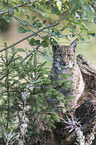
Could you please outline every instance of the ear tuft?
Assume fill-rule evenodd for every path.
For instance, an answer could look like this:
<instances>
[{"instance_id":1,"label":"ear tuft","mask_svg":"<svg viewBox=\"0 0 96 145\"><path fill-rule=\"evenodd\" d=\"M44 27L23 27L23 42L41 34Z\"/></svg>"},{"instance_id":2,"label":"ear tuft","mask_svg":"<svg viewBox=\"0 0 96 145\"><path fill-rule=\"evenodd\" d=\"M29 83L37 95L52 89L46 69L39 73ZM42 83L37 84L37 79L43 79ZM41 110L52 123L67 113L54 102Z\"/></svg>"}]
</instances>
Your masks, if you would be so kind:
<instances>
[{"instance_id":1,"label":"ear tuft","mask_svg":"<svg viewBox=\"0 0 96 145\"><path fill-rule=\"evenodd\" d=\"M76 39L71 43L69 47L74 51L72 52L76 52L77 48L77 42L78 38Z\"/></svg>"},{"instance_id":2,"label":"ear tuft","mask_svg":"<svg viewBox=\"0 0 96 145\"><path fill-rule=\"evenodd\" d=\"M55 52L59 46L58 43L54 43L52 46L53 52Z\"/></svg>"}]
</instances>

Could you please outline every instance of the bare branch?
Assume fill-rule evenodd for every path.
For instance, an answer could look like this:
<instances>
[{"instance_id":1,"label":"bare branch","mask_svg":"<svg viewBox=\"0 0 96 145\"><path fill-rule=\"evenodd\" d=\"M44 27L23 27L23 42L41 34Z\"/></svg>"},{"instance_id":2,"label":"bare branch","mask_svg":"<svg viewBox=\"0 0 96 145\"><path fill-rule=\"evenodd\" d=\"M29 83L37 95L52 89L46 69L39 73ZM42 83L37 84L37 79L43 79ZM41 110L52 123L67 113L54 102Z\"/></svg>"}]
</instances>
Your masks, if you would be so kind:
<instances>
[{"instance_id":1,"label":"bare branch","mask_svg":"<svg viewBox=\"0 0 96 145\"><path fill-rule=\"evenodd\" d=\"M20 40L15 43L14 43L6 48L1 49L0 52L4 52L3 51L12 47L18 44L31 37L41 32L46 29L53 27L60 24L63 19L62 18L63 17L64 19L64 17L70 9L71 8L67 9L67 10L61 18L59 21L51 25L46 26L33 33L32 34L27 36L28 37L24 37L24 38Z\"/></svg>"},{"instance_id":2,"label":"bare branch","mask_svg":"<svg viewBox=\"0 0 96 145\"><path fill-rule=\"evenodd\" d=\"M23 3L25 4L18 4L17 6L13 7L13 9L17 8L22 7L28 4L36 1L37 0L32 0L34 1L30 1ZM0 15L2 15L9 12L10 8L5 11L3 12L0 12Z\"/></svg>"},{"instance_id":3,"label":"bare branch","mask_svg":"<svg viewBox=\"0 0 96 145\"><path fill-rule=\"evenodd\" d=\"M35 32L28 36L23 38L23 39L20 40L15 43L14 43L6 48L1 49L0 52L1 52L14 46L18 44L31 37L39 33L45 29L56 26L57 25L61 23L59 22L56 23L51 25L49 25L44 27L36 32Z\"/></svg>"}]
</instances>

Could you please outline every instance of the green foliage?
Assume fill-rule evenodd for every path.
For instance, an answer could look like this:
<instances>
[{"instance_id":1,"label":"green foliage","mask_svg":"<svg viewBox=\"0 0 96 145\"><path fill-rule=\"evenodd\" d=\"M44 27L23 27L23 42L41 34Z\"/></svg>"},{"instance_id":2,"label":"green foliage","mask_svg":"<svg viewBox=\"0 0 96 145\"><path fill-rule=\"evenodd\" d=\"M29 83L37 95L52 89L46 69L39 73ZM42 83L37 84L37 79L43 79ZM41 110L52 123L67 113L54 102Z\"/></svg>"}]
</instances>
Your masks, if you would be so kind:
<instances>
[{"instance_id":1,"label":"green foliage","mask_svg":"<svg viewBox=\"0 0 96 145\"><path fill-rule=\"evenodd\" d=\"M22 137L23 144L25 141L26 133L30 134L37 133L42 129L45 128L45 129L50 127L53 126L54 121L58 121L60 120L58 116L59 115L54 114L54 110L57 103L57 102L52 105L52 99L56 99L56 94L58 98L58 95L54 89L52 89L51 81L49 80L47 76L48 76L49 72L45 66L46 62L39 64L37 61L37 52L35 51L31 52L31 54L28 58L28 54L26 57L26 62L24 62L22 56L18 54L18 48L17 50L13 48L12 48L9 55L9 53L7 49L4 56L1 55L0 75L1 74L2 74L0 77L2 77L2 75L6 74L6 75L5 79L0 82L1 95L0 102L1 106L0 104L1 117L0 121L2 125L0 128L1 128L2 132L0 132L3 136L5 139L5 143L10 143L14 140L11 138L15 138L18 135L17 143L20 139ZM19 128L19 129L20 130L16 131L15 130ZM5 43L6 49L7 47ZM10 140L9 138L10 135Z\"/></svg>"},{"instance_id":2,"label":"green foliage","mask_svg":"<svg viewBox=\"0 0 96 145\"><path fill-rule=\"evenodd\" d=\"M51 81L48 77L49 71L46 67L46 62L39 63L37 58L40 55L46 56L46 52L45 47L48 47L54 43L58 43L57 42L60 38L69 39L77 37L82 41L84 41L83 35L85 34L89 38L95 36L95 32L90 30L89 29L86 24L89 21L93 22L95 13L94 4L96 4L95 0L78 0L80 1L74 0L38 0L34 1L26 0L15 0L17 1L9 0L2 0L0 3L0 28L2 24L2 19L8 23L14 19L20 24L17 32L26 34L25 33L29 34L26 38L25 36L20 40L9 46L5 42L4 47L0 52L6 51L0 55L0 109L1 113L0 122L0 131L1 129L0 135L2 135L7 145L8 144L25 144L26 138L29 137L33 137L36 141L36 136L34 137L41 129L47 129L53 126L54 121L60 121L60 119L56 113L54 113L58 105L58 109L60 109L59 102L67 102L62 95L52 87ZM26 40L27 40L32 48L32 50L26 51L21 48L15 48L15 44L16 45ZM60 86L65 85L70 88L70 84L68 81L64 82L60 81L56 81ZM26 57L24 59L22 53L26 54ZM65 34L66 29L68 30L69 34ZM66 75L62 77L68 77L68 73ZM7 50L11 48L11 51ZM28 33L31 32L32 34Z\"/></svg>"},{"instance_id":3,"label":"green foliage","mask_svg":"<svg viewBox=\"0 0 96 145\"><path fill-rule=\"evenodd\" d=\"M28 31L23 27L19 27L18 30L19 33L26 33Z\"/></svg>"}]
</instances>

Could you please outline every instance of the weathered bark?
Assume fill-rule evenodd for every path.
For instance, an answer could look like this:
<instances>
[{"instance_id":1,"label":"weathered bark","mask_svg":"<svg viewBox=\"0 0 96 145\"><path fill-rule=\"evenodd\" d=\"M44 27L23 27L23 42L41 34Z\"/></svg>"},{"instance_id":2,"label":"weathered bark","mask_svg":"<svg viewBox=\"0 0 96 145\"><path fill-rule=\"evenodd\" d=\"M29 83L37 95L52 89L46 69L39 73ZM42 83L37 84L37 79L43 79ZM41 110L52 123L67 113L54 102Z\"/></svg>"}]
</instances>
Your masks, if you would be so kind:
<instances>
[{"instance_id":1,"label":"weathered bark","mask_svg":"<svg viewBox=\"0 0 96 145\"><path fill-rule=\"evenodd\" d=\"M88 92L92 94L92 96L93 94L95 98L96 96L96 67L94 66L80 54L77 56L77 63L81 71L83 78L83 79L85 83L85 92Z\"/></svg>"}]
</instances>

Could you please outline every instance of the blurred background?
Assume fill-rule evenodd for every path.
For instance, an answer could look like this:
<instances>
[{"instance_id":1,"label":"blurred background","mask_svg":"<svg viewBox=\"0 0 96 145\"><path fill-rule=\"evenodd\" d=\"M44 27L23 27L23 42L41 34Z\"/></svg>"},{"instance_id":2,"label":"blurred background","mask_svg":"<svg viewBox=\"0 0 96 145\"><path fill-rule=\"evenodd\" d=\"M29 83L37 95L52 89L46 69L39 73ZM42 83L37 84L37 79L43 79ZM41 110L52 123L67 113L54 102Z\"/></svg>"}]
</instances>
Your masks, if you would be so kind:
<instances>
[{"instance_id":1,"label":"blurred background","mask_svg":"<svg viewBox=\"0 0 96 145\"><path fill-rule=\"evenodd\" d=\"M13 18L11 18L10 21L6 22L4 19L0 18L0 49L4 48L4 42L6 42L8 46L16 42L32 33L33 32L29 32L23 33L24 34L18 32L18 27L21 25ZM77 54L81 54L93 64L96 66L96 36L88 36L84 34L82 36L84 40L83 41L79 41L78 44ZM89 30L93 30L96 35L96 17L94 14L94 22L85 22L86 25ZM62 38L61 38L58 40L59 44L64 45L69 45L75 38L76 37L68 39ZM33 48L29 45L27 40L26 40L15 46L17 48L22 48L31 49ZM52 19L58 19L58 17L57 15L53 16L50 17L50 13L49 11L46 15L46 23L51 24L52 24L54 20ZM44 58L48 61L49 67L52 62L52 58L51 47L49 49L45 48L46 50L44 51L48 51L49 50L48 54L49 55ZM38 19L42 19L43 22L44 18L39 14L34 11L33 12L33 13L28 12L33 16L36 15L37 18L38 16ZM20 12L19 13L19 17L25 19L25 17L22 11ZM65 29L64 31L64 35L70 35L70 31L69 33L68 29ZM18 17L18 13L16 11L15 15ZM42 61L45 59L40 58L38 58ZM60 24L59 26L58 30L60 28Z\"/></svg>"}]
</instances>

